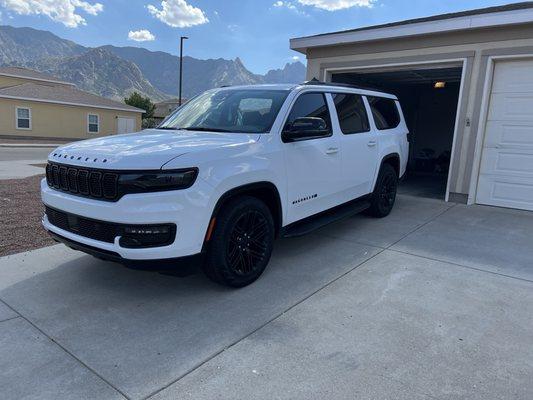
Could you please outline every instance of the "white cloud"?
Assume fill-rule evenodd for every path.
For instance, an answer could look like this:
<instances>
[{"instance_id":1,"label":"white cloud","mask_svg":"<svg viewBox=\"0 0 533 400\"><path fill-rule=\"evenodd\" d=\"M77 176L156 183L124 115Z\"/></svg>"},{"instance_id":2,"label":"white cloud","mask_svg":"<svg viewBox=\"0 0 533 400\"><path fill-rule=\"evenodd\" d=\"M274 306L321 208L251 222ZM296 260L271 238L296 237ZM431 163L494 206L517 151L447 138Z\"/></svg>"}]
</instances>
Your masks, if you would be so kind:
<instances>
[{"instance_id":1,"label":"white cloud","mask_svg":"<svg viewBox=\"0 0 533 400\"><path fill-rule=\"evenodd\" d=\"M308 14L307 13L303 11L298 9L298 8L293 2L289 1L283 1L279 0L273 3L273 7L278 8L285 8L290 10L300 15L304 16L308 16Z\"/></svg>"},{"instance_id":2,"label":"white cloud","mask_svg":"<svg viewBox=\"0 0 533 400\"><path fill-rule=\"evenodd\" d=\"M334 11L356 7L364 7L371 8L377 0L297 0L300 4L310 6L329 11Z\"/></svg>"},{"instance_id":3,"label":"white cloud","mask_svg":"<svg viewBox=\"0 0 533 400\"><path fill-rule=\"evenodd\" d=\"M293 56L290 58L294 61L299 61L300 59L300 57L298 56Z\"/></svg>"},{"instance_id":4,"label":"white cloud","mask_svg":"<svg viewBox=\"0 0 533 400\"><path fill-rule=\"evenodd\" d=\"M131 40L139 42L151 41L155 40L155 35L150 32L151 31L144 29L140 29L142 30L134 31L129 31L128 35L128 39Z\"/></svg>"},{"instance_id":5,"label":"white cloud","mask_svg":"<svg viewBox=\"0 0 533 400\"><path fill-rule=\"evenodd\" d=\"M160 9L153 5L148 5L147 7L150 13L161 21L170 26L182 28L203 24L209 22L208 19L202 10L190 5L184 0L162 0Z\"/></svg>"},{"instance_id":6,"label":"white cloud","mask_svg":"<svg viewBox=\"0 0 533 400\"><path fill-rule=\"evenodd\" d=\"M96 16L103 11L103 5L100 3L91 3L80 0L0 0L0 5L17 14L24 15L44 15L57 22L61 22L68 27L74 28L80 25L86 25L86 20L77 12L82 11L87 14Z\"/></svg>"}]
</instances>

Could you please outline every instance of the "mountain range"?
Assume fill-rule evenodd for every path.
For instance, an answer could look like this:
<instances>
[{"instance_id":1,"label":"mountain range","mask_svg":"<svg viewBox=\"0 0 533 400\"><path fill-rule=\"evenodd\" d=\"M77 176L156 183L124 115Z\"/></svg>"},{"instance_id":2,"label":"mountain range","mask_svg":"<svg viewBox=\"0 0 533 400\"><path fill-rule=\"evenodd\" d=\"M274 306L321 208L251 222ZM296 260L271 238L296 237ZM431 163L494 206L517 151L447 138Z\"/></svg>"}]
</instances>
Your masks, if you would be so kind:
<instances>
[{"instance_id":1,"label":"mountain range","mask_svg":"<svg viewBox=\"0 0 533 400\"><path fill-rule=\"evenodd\" d=\"M36 30L32 28L17 28L9 26L0 26L0 66L22 66L53 75L63 80L74 83L81 89L110 98L120 100L136 91L157 101L177 96L179 71L179 57L160 51L151 51L138 47L118 47L109 45L93 48L83 46L57 36L48 31ZM264 75L252 73L245 67L240 59L228 60L220 58L203 60L185 56L183 60L183 97L189 98L208 89L228 85L268 83L299 83L305 79L305 66L300 62L288 63L281 69L270 70Z\"/></svg>"}]
</instances>

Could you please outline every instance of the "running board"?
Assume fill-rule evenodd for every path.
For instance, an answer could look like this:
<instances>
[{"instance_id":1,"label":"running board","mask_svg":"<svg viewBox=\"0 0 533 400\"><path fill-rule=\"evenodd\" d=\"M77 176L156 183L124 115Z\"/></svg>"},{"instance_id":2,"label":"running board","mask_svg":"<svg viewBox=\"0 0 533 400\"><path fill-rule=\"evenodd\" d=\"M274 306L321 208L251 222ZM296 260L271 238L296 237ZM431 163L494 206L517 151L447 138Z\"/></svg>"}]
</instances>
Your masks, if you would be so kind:
<instances>
[{"instance_id":1,"label":"running board","mask_svg":"<svg viewBox=\"0 0 533 400\"><path fill-rule=\"evenodd\" d=\"M356 215L369 208L371 204L368 200L355 200L344 204L294 223L284 227L281 233L281 237L288 238L300 237L334 222Z\"/></svg>"}]
</instances>

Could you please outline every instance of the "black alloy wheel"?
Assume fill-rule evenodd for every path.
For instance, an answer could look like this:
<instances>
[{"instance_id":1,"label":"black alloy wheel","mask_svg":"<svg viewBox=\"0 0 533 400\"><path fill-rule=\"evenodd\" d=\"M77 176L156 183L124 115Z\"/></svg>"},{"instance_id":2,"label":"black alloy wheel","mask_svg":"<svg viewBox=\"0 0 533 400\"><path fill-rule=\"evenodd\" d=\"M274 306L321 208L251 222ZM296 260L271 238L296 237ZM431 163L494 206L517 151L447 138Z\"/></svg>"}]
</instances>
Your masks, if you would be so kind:
<instances>
[{"instance_id":1,"label":"black alloy wheel","mask_svg":"<svg viewBox=\"0 0 533 400\"><path fill-rule=\"evenodd\" d=\"M234 287L241 287L251 284L263 273L271 257L275 233L275 229L272 215L268 207L257 198L249 196L241 196L231 200L224 205L216 217L214 229L208 244L206 261L204 265L204 272L211 280L224 285Z\"/></svg>"},{"instance_id":2,"label":"black alloy wheel","mask_svg":"<svg viewBox=\"0 0 533 400\"><path fill-rule=\"evenodd\" d=\"M371 205L368 211L372 216L382 218L388 216L392 210L394 206L396 198L398 185L398 175L395 169L389 164L383 164L379 173L374 191L371 198Z\"/></svg>"}]
</instances>

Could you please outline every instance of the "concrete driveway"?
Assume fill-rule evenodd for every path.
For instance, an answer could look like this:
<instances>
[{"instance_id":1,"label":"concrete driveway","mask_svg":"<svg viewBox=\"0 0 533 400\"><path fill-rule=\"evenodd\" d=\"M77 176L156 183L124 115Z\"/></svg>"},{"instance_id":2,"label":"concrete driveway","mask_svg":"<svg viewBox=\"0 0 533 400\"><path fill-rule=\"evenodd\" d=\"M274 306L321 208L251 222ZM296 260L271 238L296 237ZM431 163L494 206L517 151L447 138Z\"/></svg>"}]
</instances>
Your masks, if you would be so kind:
<instances>
[{"instance_id":1,"label":"concrete driveway","mask_svg":"<svg viewBox=\"0 0 533 400\"><path fill-rule=\"evenodd\" d=\"M533 213L485 207L447 204L437 200L400 196L392 216L379 221L360 215L302 238L278 241L270 266L258 283L238 291L217 287L198 274L184 277L129 270L69 250L59 245L0 259L0 389L2 399L130 398L135 399L462 399L533 399Z\"/></svg>"}]
</instances>

